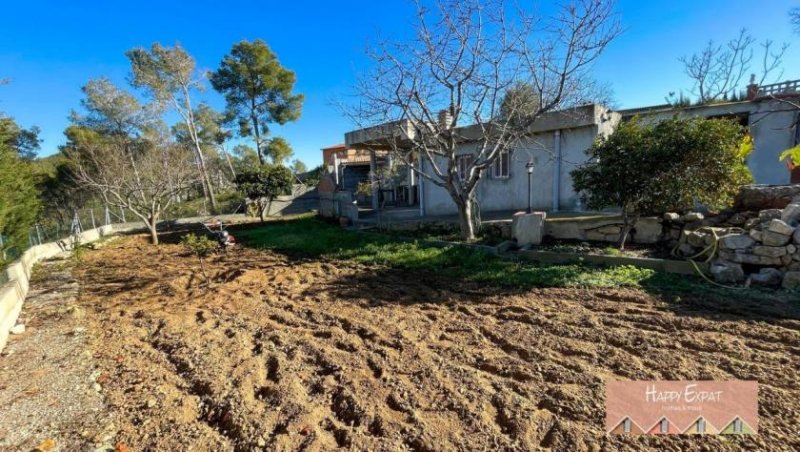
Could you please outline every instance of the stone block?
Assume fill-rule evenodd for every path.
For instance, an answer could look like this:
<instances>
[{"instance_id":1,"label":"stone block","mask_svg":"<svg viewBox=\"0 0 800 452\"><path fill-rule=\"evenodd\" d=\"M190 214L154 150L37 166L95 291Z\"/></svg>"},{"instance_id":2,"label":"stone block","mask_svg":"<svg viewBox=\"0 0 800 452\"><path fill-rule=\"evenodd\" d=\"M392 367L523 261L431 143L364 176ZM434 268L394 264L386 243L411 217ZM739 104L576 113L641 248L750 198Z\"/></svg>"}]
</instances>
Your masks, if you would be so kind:
<instances>
[{"instance_id":1,"label":"stone block","mask_svg":"<svg viewBox=\"0 0 800 452\"><path fill-rule=\"evenodd\" d=\"M704 215L702 213L698 212L689 212L681 217L681 220L688 223L698 221L700 221L704 219Z\"/></svg>"},{"instance_id":2,"label":"stone block","mask_svg":"<svg viewBox=\"0 0 800 452\"><path fill-rule=\"evenodd\" d=\"M760 285L769 286L777 286L781 284L783 277L782 272L776 269L772 268L765 268L761 269L759 273L755 273L750 276L752 283Z\"/></svg>"},{"instance_id":3,"label":"stone block","mask_svg":"<svg viewBox=\"0 0 800 452\"><path fill-rule=\"evenodd\" d=\"M732 250L736 250L738 249L742 250L747 249L751 247L757 243L753 238L748 235L744 234L730 234L724 236L720 238L720 245L724 248Z\"/></svg>"},{"instance_id":4,"label":"stone block","mask_svg":"<svg viewBox=\"0 0 800 452\"><path fill-rule=\"evenodd\" d=\"M788 224L796 227L800 222L800 204L793 203L788 205L783 210L780 219Z\"/></svg>"},{"instance_id":5,"label":"stone block","mask_svg":"<svg viewBox=\"0 0 800 452\"><path fill-rule=\"evenodd\" d=\"M795 231L792 238L792 242L796 245L800 246L800 227L798 227Z\"/></svg>"},{"instance_id":6,"label":"stone block","mask_svg":"<svg viewBox=\"0 0 800 452\"><path fill-rule=\"evenodd\" d=\"M595 229L595 231L601 234L608 235L612 235L617 234L617 235L621 232L621 228L620 226L612 225L608 225Z\"/></svg>"},{"instance_id":7,"label":"stone block","mask_svg":"<svg viewBox=\"0 0 800 452\"><path fill-rule=\"evenodd\" d=\"M788 236L792 236L796 229L784 221L779 219L772 219L769 223L767 230L773 232L784 235Z\"/></svg>"},{"instance_id":8,"label":"stone block","mask_svg":"<svg viewBox=\"0 0 800 452\"><path fill-rule=\"evenodd\" d=\"M542 238L544 235L544 221L546 217L546 212L534 212L529 214L524 212L519 212L513 215L512 226L512 236L517 242L519 246L537 245L541 244Z\"/></svg>"},{"instance_id":9,"label":"stone block","mask_svg":"<svg viewBox=\"0 0 800 452\"><path fill-rule=\"evenodd\" d=\"M771 231L767 230L762 232L762 244L769 246L784 246L788 244L792 239L791 237Z\"/></svg>"},{"instance_id":10,"label":"stone block","mask_svg":"<svg viewBox=\"0 0 800 452\"><path fill-rule=\"evenodd\" d=\"M778 258L766 256L762 256L746 253L738 253L727 251L720 251L719 254L720 259L721 259L736 263L753 265L768 266L779 266L783 265L781 258Z\"/></svg>"},{"instance_id":11,"label":"stone block","mask_svg":"<svg viewBox=\"0 0 800 452\"><path fill-rule=\"evenodd\" d=\"M783 277L782 288L792 290L800 289L800 271L788 271Z\"/></svg>"},{"instance_id":12,"label":"stone block","mask_svg":"<svg viewBox=\"0 0 800 452\"><path fill-rule=\"evenodd\" d=\"M761 222L760 218L756 217L755 218L751 218L747 220L744 224L744 228L747 229L751 229L759 225Z\"/></svg>"},{"instance_id":13,"label":"stone block","mask_svg":"<svg viewBox=\"0 0 800 452\"><path fill-rule=\"evenodd\" d=\"M710 234L705 233L697 231L692 231L687 234L686 239L688 244L695 247L706 247L706 238L710 236Z\"/></svg>"},{"instance_id":14,"label":"stone block","mask_svg":"<svg viewBox=\"0 0 800 452\"><path fill-rule=\"evenodd\" d=\"M763 232L755 229L751 229L749 234L752 238L758 242L761 242L763 239Z\"/></svg>"},{"instance_id":15,"label":"stone block","mask_svg":"<svg viewBox=\"0 0 800 452\"><path fill-rule=\"evenodd\" d=\"M741 265L724 261L713 262L710 268L710 272L715 281L722 284L728 284L743 281L745 276Z\"/></svg>"},{"instance_id":16,"label":"stone block","mask_svg":"<svg viewBox=\"0 0 800 452\"><path fill-rule=\"evenodd\" d=\"M785 256L789 254L786 247L759 246L754 246L752 252L756 255L760 256L775 257L780 257Z\"/></svg>"},{"instance_id":17,"label":"stone block","mask_svg":"<svg viewBox=\"0 0 800 452\"><path fill-rule=\"evenodd\" d=\"M680 216L678 213L670 212L669 212L664 214L663 219L667 221L674 222L676 222L680 220Z\"/></svg>"},{"instance_id":18,"label":"stone block","mask_svg":"<svg viewBox=\"0 0 800 452\"><path fill-rule=\"evenodd\" d=\"M763 223L764 222L768 222L774 219L780 219L782 214L782 209L766 209L768 210L763 210L759 212L759 221Z\"/></svg>"}]
</instances>

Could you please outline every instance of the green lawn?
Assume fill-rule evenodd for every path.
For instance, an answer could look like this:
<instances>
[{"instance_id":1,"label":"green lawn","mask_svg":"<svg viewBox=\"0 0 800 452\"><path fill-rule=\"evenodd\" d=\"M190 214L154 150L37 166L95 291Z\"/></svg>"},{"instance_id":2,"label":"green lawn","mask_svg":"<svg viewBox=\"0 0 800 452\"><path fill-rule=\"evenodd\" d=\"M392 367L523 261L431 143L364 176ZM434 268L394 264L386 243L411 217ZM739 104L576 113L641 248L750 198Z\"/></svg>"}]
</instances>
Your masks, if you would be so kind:
<instances>
[{"instance_id":1,"label":"green lawn","mask_svg":"<svg viewBox=\"0 0 800 452\"><path fill-rule=\"evenodd\" d=\"M434 271L442 275L503 286L524 287L598 287L641 286L660 279L665 284L675 279L652 270L626 266L604 268L586 265L539 265L528 262L505 259L474 250L457 247L434 248L417 241L409 242L385 235L360 233L344 230L315 217L307 216L291 220L271 222L260 227L235 231L238 240L247 246L271 249L295 256L333 258L410 270Z\"/></svg>"}]
</instances>

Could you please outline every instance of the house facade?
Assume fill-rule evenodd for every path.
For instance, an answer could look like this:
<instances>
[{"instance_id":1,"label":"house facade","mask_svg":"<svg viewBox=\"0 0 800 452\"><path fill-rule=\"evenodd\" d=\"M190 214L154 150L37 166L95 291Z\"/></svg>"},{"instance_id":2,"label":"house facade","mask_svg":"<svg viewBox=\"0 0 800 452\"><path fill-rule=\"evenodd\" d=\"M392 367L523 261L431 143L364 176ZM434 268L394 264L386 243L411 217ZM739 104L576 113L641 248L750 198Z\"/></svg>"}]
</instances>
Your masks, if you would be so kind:
<instances>
[{"instance_id":1,"label":"house facade","mask_svg":"<svg viewBox=\"0 0 800 452\"><path fill-rule=\"evenodd\" d=\"M800 182L800 168L794 168L778 159L781 152L800 143L800 109L786 100L799 98L796 90L800 82L786 82L778 86L748 87L749 99L745 101L683 107L668 105L614 111L602 105L592 104L548 113L541 116L531 127L523 141L507 154L500 155L494 165L483 173L477 188L477 199L482 212L526 210L529 206L536 211L580 211L584 209L572 182L571 171L585 163L588 157L586 152L595 140L612 133L619 123L637 117L644 122L656 123L674 117L732 118L739 121L753 137L754 149L748 160L748 165L757 184L779 185ZM345 147L376 155L390 155L386 142L392 140L395 144L411 137L415 132L413 125L405 120L345 133ZM418 205L420 216L450 215L457 213L457 207L445 189L421 177L414 178L414 171L409 168L409 180L418 196L412 205ZM466 139L459 146L455 163L459 174L468 167L476 152L475 144ZM431 162L419 159L419 172L430 173ZM470 126L459 128L459 135L470 137ZM530 187L528 171L531 166Z\"/></svg>"}]
</instances>

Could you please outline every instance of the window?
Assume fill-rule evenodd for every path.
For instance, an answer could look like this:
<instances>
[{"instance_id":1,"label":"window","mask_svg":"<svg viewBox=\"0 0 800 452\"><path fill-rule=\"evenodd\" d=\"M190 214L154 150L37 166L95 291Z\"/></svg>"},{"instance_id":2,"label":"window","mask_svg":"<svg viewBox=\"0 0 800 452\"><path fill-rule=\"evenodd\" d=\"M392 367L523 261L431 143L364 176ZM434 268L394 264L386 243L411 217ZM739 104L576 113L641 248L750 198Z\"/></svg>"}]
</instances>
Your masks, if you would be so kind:
<instances>
[{"instance_id":1,"label":"window","mask_svg":"<svg viewBox=\"0 0 800 452\"><path fill-rule=\"evenodd\" d=\"M735 433L742 433L743 430L742 423L741 419L737 418L734 420L734 424L733 429Z\"/></svg>"},{"instance_id":2,"label":"window","mask_svg":"<svg viewBox=\"0 0 800 452\"><path fill-rule=\"evenodd\" d=\"M456 162L457 173L460 181L465 181L467 177L469 169L474 159L474 155L469 154L456 155Z\"/></svg>"},{"instance_id":3,"label":"window","mask_svg":"<svg viewBox=\"0 0 800 452\"><path fill-rule=\"evenodd\" d=\"M669 424L668 420L664 418L660 422L660 433L668 433L669 431Z\"/></svg>"},{"instance_id":4,"label":"window","mask_svg":"<svg viewBox=\"0 0 800 452\"><path fill-rule=\"evenodd\" d=\"M630 433L631 431L631 420L628 418L624 419L623 428L624 433Z\"/></svg>"},{"instance_id":5,"label":"window","mask_svg":"<svg viewBox=\"0 0 800 452\"><path fill-rule=\"evenodd\" d=\"M703 418L699 418L697 422L697 429L698 433L705 433L706 429L705 421Z\"/></svg>"},{"instance_id":6,"label":"window","mask_svg":"<svg viewBox=\"0 0 800 452\"><path fill-rule=\"evenodd\" d=\"M510 175L510 153L506 151L499 154L494 162L493 167L493 178L508 178Z\"/></svg>"}]
</instances>

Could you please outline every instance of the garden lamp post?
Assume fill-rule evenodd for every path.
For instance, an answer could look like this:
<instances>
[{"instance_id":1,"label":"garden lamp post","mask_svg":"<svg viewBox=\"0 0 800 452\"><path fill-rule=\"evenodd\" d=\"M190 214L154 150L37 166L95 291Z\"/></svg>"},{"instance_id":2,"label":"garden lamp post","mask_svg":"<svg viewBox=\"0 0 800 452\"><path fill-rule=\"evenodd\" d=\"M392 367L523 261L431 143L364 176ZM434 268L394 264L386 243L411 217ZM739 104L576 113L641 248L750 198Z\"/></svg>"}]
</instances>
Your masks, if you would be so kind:
<instances>
[{"instance_id":1,"label":"garden lamp post","mask_svg":"<svg viewBox=\"0 0 800 452\"><path fill-rule=\"evenodd\" d=\"M528 178L528 202L527 213L532 213L532 198L531 191L532 175L534 167L534 163L531 161L525 164L527 170Z\"/></svg>"}]
</instances>

